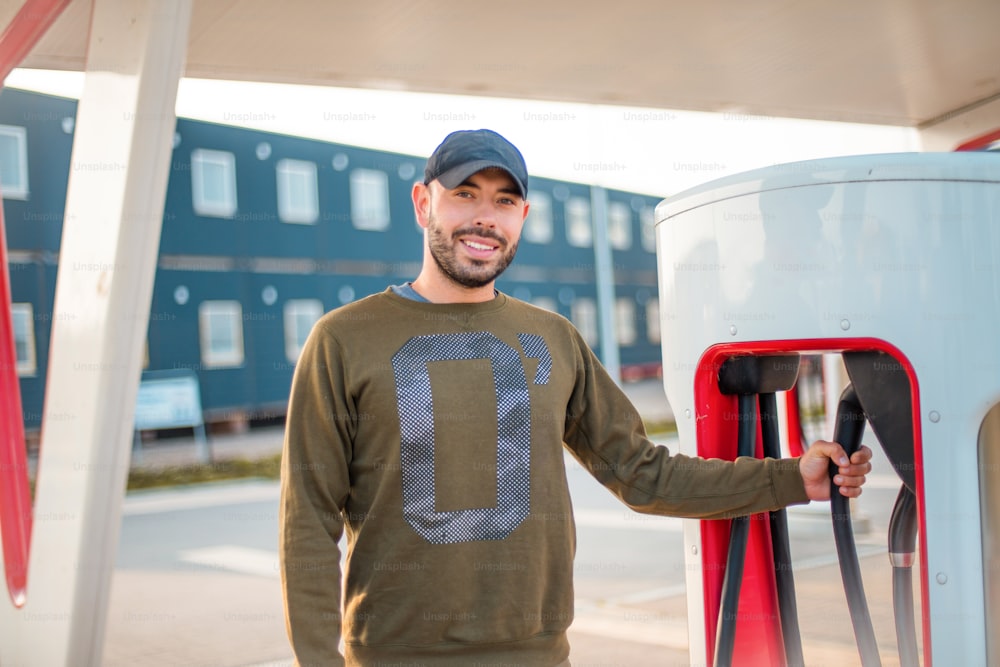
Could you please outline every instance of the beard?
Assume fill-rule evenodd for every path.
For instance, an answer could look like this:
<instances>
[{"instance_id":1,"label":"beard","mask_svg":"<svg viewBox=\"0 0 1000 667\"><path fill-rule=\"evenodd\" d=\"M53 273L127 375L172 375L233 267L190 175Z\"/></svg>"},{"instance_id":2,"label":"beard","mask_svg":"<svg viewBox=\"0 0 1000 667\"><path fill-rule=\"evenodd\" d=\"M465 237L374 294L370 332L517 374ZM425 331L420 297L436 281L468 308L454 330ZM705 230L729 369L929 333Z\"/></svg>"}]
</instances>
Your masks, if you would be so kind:
<instances>
[{"instance_id":1,"label":"beard","mask_svg":"<svg viewBox=\"0 0 1000 667\"><path fill-rule=\"evenodd\" d=\"M488 230L472 227L459 228L449 236L442 230L431 212L427 228L429 250L433 259L442 272L455 283L468 288L478 288L490 284L509 266L517 251L518 243L509 244L500 236ZM492 260L483 260L471 259L462 264L457 256L455 245L459 236L476 236L498 242L498 257Z\"/></svg>"}]
</instances>

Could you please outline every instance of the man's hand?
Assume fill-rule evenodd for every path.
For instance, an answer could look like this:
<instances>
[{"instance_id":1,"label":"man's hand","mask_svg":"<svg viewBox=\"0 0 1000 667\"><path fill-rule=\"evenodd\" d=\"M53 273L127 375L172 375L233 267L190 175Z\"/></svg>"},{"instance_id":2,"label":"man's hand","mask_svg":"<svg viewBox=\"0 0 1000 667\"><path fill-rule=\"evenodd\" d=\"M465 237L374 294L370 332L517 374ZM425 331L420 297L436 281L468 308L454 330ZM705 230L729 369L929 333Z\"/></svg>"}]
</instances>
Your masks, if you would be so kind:
<instances>
[{"instance_id":1,"label":"man's hand","mask_svg":"<svg viewBox=\"0 0 1000 667\"><path fill-rule=\"evenodd\" d=\"M865 482L865 475L871 471L871 463L872 451L866 446L861 446L853 455L849 462L845 451L838 443L827 441L816 441L806 451L799 460L799 466L805 486L806 493L811 500L829 500L831 489L829 474L829 463L833 460L838 466L838 473L834 480L839 485L841 494L849 498L858 497L862 491L861 487Z\"/></svg>"}]
</instances>

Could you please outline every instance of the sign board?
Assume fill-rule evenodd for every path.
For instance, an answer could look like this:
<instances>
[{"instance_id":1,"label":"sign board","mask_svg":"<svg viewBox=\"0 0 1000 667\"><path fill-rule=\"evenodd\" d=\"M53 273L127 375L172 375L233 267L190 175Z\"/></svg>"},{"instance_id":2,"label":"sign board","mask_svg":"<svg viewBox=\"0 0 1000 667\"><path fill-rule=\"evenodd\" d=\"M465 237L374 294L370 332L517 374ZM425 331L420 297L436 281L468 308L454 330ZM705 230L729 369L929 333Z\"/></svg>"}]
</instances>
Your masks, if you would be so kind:
<instances>
[{"instance_id":1,"label":"sign board","mask_svg":"<svg viewBox=\"0 0 1000 667\"><path fill-rule=\"evenodd\" d=\"M155 376L151 374L144 374L137 395L135 415L135 430L148 430L198 426L203 424L202 410L198 378L192 373L165 376Z\"/></svg>"},{"instance_id":2,"label":"sign board","mask_svg":"<svg viewBox=\"0 0 1000 667\"><path fill-rule=\"evenodd\" d=\"M211 456L202 411L199 382L195 373L188 369L144 371L137 394L134 421L133 463L140 463L142 455L140 431L189 427L193 428L200 459L204 462L211 461Z\"/></svg>"}]
</instances>

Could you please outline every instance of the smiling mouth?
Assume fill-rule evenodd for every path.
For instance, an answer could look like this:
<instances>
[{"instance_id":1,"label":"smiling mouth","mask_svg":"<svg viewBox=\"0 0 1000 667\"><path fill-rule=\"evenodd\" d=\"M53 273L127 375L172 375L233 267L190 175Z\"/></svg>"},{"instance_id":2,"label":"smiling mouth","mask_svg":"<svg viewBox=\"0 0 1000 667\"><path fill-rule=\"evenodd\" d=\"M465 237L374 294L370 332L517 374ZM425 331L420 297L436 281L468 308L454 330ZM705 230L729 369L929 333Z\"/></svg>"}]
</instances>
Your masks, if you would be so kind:
<instances>
[{"instance_id":1,"label":"smiling mouth","mask_svg":"<svg viewBox=\"0 0 1000 667\"><path fill-rule=\"evenodd\" d=\"M496 249L496 247L492 245L485 243L477 241L467 239L463 239L462 243L468 247L474 250L481 251L491 251Z\"/></svg>"}]
</instances>

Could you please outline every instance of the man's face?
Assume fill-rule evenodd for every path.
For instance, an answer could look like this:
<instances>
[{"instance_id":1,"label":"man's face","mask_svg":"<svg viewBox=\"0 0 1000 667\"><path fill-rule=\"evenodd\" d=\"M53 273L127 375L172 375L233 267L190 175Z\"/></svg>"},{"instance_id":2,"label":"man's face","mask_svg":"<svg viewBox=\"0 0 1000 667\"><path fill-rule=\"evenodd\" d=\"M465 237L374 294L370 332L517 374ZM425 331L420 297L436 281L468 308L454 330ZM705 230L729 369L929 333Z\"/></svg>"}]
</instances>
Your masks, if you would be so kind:
<instances>
[{"instance_id":1,"label":"man's face","mask_svg":"<svg viewBox=\"0 0 1000 667\"><path fill-rule=\"evenodd\" d=\"M488 169L474 174L456 188L449 190L435 180L428 186L430 195L426 222L428 249L434 261L443 274L456 283L468 288L476 288L491 284L506 268L515 256L522 225L527 212L527 205L520 195L514 181L506 171L499 169Z\"/></svg>"}]
</instances>

